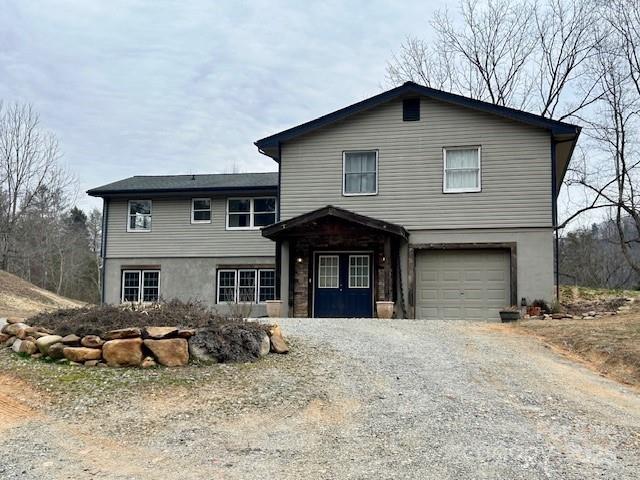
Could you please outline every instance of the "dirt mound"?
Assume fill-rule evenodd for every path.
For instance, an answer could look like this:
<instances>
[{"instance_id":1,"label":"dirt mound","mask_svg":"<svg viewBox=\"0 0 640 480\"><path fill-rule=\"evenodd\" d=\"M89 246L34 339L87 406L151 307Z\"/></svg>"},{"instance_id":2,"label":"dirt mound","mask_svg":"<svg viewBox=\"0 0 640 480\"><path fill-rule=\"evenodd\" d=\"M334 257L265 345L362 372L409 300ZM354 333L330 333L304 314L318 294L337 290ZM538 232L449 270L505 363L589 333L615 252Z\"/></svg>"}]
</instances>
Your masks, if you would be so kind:
<instances>
[{"instance_id":1,"label":"dirt mound","mask_svg":"<svg viewBox=\"0 0 640 480\"><path fill-rule=\"evenodd\" d=\"M235 362L252 362L260 358L260 346L266 332L265 326L254 322L238 321L213 323L198 332L198 334L190 339L192 345L205 351L220 363Z\"/></svg>"},{"instance_id":2,"label":"dirt mound","mask_svg":"<svg viewBox=\"0 0 640 480\"><path fill-rule=\"evenodd\" d=\"M79 301L69 299L40 288L10 273L0 270L0 316L14 316L25 317L43 311L49 311L62 308L76 308L85 304Z\"/></svg>"}]
</instances>

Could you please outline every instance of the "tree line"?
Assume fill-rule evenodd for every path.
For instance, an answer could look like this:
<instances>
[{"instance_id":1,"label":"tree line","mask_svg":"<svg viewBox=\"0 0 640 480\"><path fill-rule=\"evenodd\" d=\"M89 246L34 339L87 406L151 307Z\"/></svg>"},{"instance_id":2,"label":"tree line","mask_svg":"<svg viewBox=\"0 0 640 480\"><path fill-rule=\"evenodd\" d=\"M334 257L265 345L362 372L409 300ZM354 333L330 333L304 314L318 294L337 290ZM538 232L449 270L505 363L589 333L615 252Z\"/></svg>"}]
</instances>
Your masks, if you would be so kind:
<instances>
[{"instance_id":1,"label":"tree line","mask_svg":"<svg viewBox=\"0 0 640 480\"><path fill-rule=\"evenodd\" d=\"M100 210L94 209L87 214L74 205L77 184L72 174L62 167L59 145L55 135L41 126L39 116L32 106L18 103L7 105L0 103L0 269L16 274L40 287L61 295L90 302L99 302L100 281L99 268L100 239L102 219Z\"/></svg>"}]
</instances>

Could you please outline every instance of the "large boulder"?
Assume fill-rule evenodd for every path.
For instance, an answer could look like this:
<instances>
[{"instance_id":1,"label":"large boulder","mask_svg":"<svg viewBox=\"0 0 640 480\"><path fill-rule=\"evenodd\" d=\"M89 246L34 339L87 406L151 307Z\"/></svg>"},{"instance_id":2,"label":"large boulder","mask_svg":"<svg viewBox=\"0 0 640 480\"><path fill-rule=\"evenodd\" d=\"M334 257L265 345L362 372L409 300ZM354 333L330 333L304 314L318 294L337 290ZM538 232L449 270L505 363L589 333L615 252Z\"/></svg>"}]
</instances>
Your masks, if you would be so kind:
<instances>
[{"instance_id":1,"label":"large boulder","mask_svg":"<svg viewBox=\"0 0 640 480\"><path fill-rule=\"evenodd\" d=\"M108 340L123 339L133 338L141 336L141 332L140 328L135 327L127 328L109 331L103 335L104 339Z\"/></svg>"},{"instance_id":2,"label":"large boulder","mask_svg":"<svg viewBox=\"0 0 640 480\"><path fill-rule=\"evenodd\" d=\"M144 342L145 346L152 352L160 364L168 367L183 366L187 364L189 359L188 343L186 339L180 338L175 338L171 339L163 339L159 340L149 339L145 339Z\"/></svg>"},{"instance_id":3,"label":"large boulder","mask_svg":"<svg viewBox=\"0 0 640 480\"><path fill-rule=\"evenodd\" d=\"M0 343L4 343L11 338L13 337L8 334L4 333L0 333Z\"/></svg>"},{"instance_id":4,"label":"large boulder","mask_svg":"<svg viewBox=\"0 0 640 480\"><path fill-rule=\"evenodd\" d=\"M44 355L48 355L49 349L52 345L58 343L62 341L62 337L58 335L48 335L41 337L36 340L36 344L40 352L44 354Z\"/></svg>"},{"instance_id":5,"label":"large boulder","mask_svg":"<svg viewBox=\"0 0 640 480\"><path fill-rule=\"evenodd\" d=\"M16 336L20 339L24 339L28 334L28 329L30 328L27 324L21 323L11 323L5 326L2 333L6 333L12 336Z\"/></svg>"},{"instance_id":6,"label":"large boulder","mask_svg":"<svg viewBox=\"0 0 640 480\"><path fill-rule=\"evenodd\" d=\"M80 344L80 340L81 340L79 336L74 334L70 334L65 336L64 336L61 341L63 343L68 346L79 346Z\"/></svg>"},{"instance_id":7,"label":"large boulder","mask_svg":"<svg viewBox=\"0 0 640 480\"><path fill-rule=\"evenodd\" d=\"M63 359L64 357L64 349L68 347L61 342L57 342L59 343L55 343L48 347L47 355L51 358L55 360Z\"/></svg>"},{"instance_id":8,"label":"large boulder","mask_svg":"<svg viewBox=\"0 0 640 480\"><path fill-rule=\"evenodd\" d=\"M13 316L14 317L9 317L6 319L8 323L12 324L23 323L24 323L25 319L21 317L17 317Z\"/></svg>"},{"instance_id":9,"label":"large boulder","mask_svg":"<svg viewBox=\"0 0 640 480\"><path fill-rule=\"evenodd\" d=\"M12 346L13 351L17 353L24 353L30 355L35 354L38 350L36 345L33 341L17 339Z\"/></svg>"},{"instance_id":10,"label":"large boulder","mask_svg":"<svg viewBox=\"0 0 640 480\"><path fill-rule=\"evenodd\" d=\"M145 326L144 329L144 337L154 339L160 339L177 336L178 331L178 327L165 327L149 326Z\"/></svg>"},{"instance_id":11,"label":"large boulder","mask_svg":"<svg viewBox=\"0 0 640 480\"><path fill-rule=\"evenodd\" d=\"M102 346L105 342L99 336L95 335L85 335L81 340L81 345L88 348L101 348Z\"/></svg>"},{"instance_id":12,"label":"large boulder","mask_svg":"<svg viewBox=\"0 0 640 480\"><path fill-rule=\"evenodd\" d=\"M65 347L63 351L64 357L73 362L83 363L90 360L97 360L101 359L102 355L102 351L98 349L83 347Z\"/></svg>"},{"instance_id":13,"label":"large boulder","mask_svg":"<svg viewBox=\"0 0 640 480\"><path fill-rule=\"evenodd\" d=\"M197 330L193 329L179 329L177 335L178 337L183 338L189 338L195 335Z\"/></svg>"},{"instance_id":14,"label":"large boulder","mask_svg":"<svg viewBox=\"0 0 640 480\"><path fill-rule=\"evenodd\" d=\"M274 325L268 328L268 334L270 339L271 347L271 351L276 352L274 353L284 354L288 353L289 349L282 335L279 325Z\"/></svg>"},{"instance_id":15,"label":"large boulder","mask_svg":"<svg viewBox=\"0 0 640 480\"><path fill-rule=\"evenodd\" d=\"M2 332L2 331L7 324L8 323L6 318L5 317L1 317L0 320L0 332Z\"/></svg>"},{"instance_id":16,"label":"large boulder","mask_svg":"<svg viewBox=\"0 0 640 480\"><path fill-rule=\"evenodd\" d=\"M137 338L117 339L108 341L103 345L102 352L103 357L107 364L112 367L131 366L139 366L143 360L142 343L142 339L138 337Z\"/></svg>"},{"instance_id":17,"label":"large boulder","mask_svg":"<svg viewBox=\"0 0 640 480\"><path fill-rule=\"evenodd\" d=\"M204 345L189 341L188 348L190 357L199 362L206 364L214 363L218 363L218 359L207 350Z\"/></svg>"}]
</instances>

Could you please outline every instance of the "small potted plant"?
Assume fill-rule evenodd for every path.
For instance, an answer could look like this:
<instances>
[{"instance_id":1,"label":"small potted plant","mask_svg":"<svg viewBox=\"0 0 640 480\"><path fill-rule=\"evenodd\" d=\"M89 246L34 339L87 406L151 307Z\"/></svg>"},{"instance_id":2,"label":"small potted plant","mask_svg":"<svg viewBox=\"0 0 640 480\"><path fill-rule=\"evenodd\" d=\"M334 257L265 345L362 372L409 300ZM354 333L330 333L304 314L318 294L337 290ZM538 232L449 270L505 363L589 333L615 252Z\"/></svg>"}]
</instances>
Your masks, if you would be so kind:
<instances>
[{"instance_id":1,"label":"small potted plant","mask_svg":"<svg viewBox=\"0 0 640 480\"><path fill-rule=\"evenodd\" d=\"M376 301L376 311L378 319L390 319L393 317L394 309L394 305L395 305L393 301Z\"/></svg>"},{"instance_id":2,"label":"small potted plant","mask_svg":"<svg viewBox=\"0 0 640 480\"><path fill-rule=\"evenodd\" d=\"M499 311L500 317L503 323L516 321L520 319L520 311L518 306L513 305L511 306L505 307Z\"/></svg>"}]
</instances>

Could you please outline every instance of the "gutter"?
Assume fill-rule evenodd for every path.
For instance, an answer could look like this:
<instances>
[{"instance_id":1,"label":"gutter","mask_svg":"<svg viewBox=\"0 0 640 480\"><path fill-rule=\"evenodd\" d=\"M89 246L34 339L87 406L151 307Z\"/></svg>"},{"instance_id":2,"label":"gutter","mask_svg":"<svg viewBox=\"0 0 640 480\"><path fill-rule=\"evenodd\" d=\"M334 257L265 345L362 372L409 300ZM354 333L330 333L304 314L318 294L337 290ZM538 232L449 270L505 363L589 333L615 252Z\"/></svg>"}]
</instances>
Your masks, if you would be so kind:
<instances>
[{"instance_id":1,"label":"gutter","mask_svg":"<svg viewBox=\"0 0 640 480\"><path fill-rule=\"evenodd\" d=\"M552 174L552 222L555 237L554 238L554 247L555 253L554 257L556 293L556 299L559 303L560 299L559 272L559 235L557 227L557 191L559 194L559 190L556 185L557 181L557 174L556 167L557 163L556 154L556 149L558 142L552 138L551 141L551 152Z\"/></svg>"},{"instance_id":2,"label":"gutter","mask_svg":"<svg viewBox=\"0 0 640 480\"><path fill-rule=\"evenodd\" d=\"M103 200L102 227L101 244L100 258L101 262L100 269L100 283L101 281L100 290L100 302L102 306L105 302L105 270L106 262L105 264L106 255L108 215L108 211L109 201L106 197Z\"/></svg>"},{"instance_id":3,"label":"gutter","mask_svg":"<svg viewBox=\"0 0 640 480\"><path fill-rule=\"evenodd\" d=\"M88 190L86 193L90 196L98 197L114 195L136 194L180 194L189 195L195 193L205 193L212 192L219 193L244 191L248 192L265 190L266 191L277 189L279 185L269 185L265 186L249 186L227 187L212 187L208 188L178 189L173 188L161 189L131 189L109 190Z\"/></svg>"}]
</instances>

